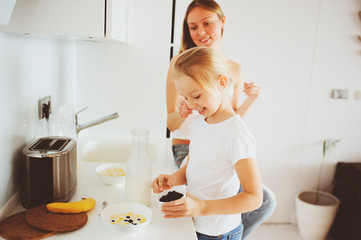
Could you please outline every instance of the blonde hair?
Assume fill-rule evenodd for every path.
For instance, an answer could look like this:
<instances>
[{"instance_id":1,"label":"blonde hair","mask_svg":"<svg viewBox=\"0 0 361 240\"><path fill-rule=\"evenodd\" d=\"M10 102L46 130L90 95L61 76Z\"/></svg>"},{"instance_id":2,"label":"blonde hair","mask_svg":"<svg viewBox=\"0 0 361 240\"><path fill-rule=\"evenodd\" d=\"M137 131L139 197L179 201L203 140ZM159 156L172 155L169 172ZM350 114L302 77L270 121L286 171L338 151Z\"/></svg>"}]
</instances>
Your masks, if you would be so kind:
<instances>
[{"instance_id":1,"label":"blonde hair","mask_svg":"<svg viewBox=\"0 0 361 240\"><path fill-rule=\"evenodd\" d=\"M211 48L203 47L196 47L189 49L180 54L175 63L174 68L173 76L176 78L183 74L193 79L204 88L208 90L216 85L218 77L222 75L227 78L229 83L231 82L228 65L223 57L215 50Z\"/></svg>"},{"instance_id":2,"label":"blonde hair","mask_svg":"<svg viewBox=\"0 0 361 240\"><path fill-rule=\"evenodd\" d=\"M223 12L221 8L218 4L218 3L213 0L193 0L189 5L186 11L186 13L183 22L183 28L181 45L179 53L180 52L181 53L186 50L191 48L196 47L196 45L193 41L190 35L187 19L189 14L195 7L199 7L206 10L216 13L220 20L222 20L224 16ZM222 36L223 34L223 27L222 29Z\"/></svg>"}]
</instances>

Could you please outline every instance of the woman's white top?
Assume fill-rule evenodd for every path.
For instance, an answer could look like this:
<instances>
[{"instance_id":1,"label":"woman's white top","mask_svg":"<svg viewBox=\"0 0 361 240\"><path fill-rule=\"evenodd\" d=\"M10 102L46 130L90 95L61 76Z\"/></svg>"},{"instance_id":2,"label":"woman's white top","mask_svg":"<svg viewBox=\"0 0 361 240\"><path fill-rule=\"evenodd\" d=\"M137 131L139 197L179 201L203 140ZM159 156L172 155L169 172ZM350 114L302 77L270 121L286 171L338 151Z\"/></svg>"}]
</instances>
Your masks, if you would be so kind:
<instances>
[{"instance_id":1,"label":"woman's white top","mask_svg":"<svg viewBox=\"0 0 361 240\"><path fill-rule=\"evenodd\" d=\"M208 124L203 117L199 115L193 119L191 131L190 158L188 164L186 173L187 185L187 192L188 192L201 199L209 200L214 199L221 199L231 197L237 194L240 187L240 183L236 172L234 166L239 160L256 157L255 150L255 139L253 135L247 127L240 116L237 114L220 123L214 124ZM223 234L232 230L238 226L241 222L241 214L235 214L231 215L215 215L194 217L194 222L196 231L204 234L213 236Z\"/></svg>"},{"instance_id":2,"label":"woman's white top","mask_svg":"<svg viewBox=\"0 0 361 240\"><path fill-rule=\"evenodd\" d=\"M190 139L190 134L192 122L192 120L195 116L195 114L197 114L199 115L197 111L193 111L192 114L190 114L183 124L176 130L171 132L171 137L175 139Z\"/></svg>"}]
</instances>

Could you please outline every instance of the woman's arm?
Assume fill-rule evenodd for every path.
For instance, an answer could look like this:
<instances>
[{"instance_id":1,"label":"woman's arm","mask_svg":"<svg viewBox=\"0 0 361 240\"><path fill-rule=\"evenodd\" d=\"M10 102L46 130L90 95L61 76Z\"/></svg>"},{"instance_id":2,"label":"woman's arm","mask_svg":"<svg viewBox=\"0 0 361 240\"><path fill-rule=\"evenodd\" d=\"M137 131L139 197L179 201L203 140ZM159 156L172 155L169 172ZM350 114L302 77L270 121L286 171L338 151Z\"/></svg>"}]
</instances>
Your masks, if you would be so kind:
<instances>
[{"instance_id":1,"label":"woman's arm","mask_svg":"<svg viewBox=\"0 0 361 240\"><path fill-rule=\"evenodd\" d=\"M179 101L180 97L179 93L178 92L175 87L174 79L173 78L173 74L174 64L178 56L174 56L171 60L167 76L166 89L167 116L167 126L170 131L173 131L178 129L184 122L192 112L186 105L181 105Z\"/></svg>"},{"instance_id":2,"label":"woman's arm","mask_svg":"<svg viewBox=\"0 0 361 240\"><path fill-rule=\"evenodd\" d=\"M256 160L251 158L240 160L236 163L235 168L239 179L242 185L244 191L232 197L223 199L213 200L201 200L189 194L184 198L167 203L162 204L162 212L165 213L165 217L170 218L185 217L189 217L211 215L215 215L234 214L248 212L256 209L261 206L263 198L262 186L260 174L257 165Z\"/></svg>"},{"instance_id":3,"label":"woman's arm","mask_svg":"<svg viewBox=\"0 0 361 240\"><path fill-rule=\"evenodd\" d=\"M242 117L244 117L246 113L249 108L255 101L258 97L260 90L259 86L253 83L244 83L243 80L243 72L242 68L238 63L232 62L230 64L230 68L232 79L234 83L234 89L233 96L231 102L232 106L236 113L240 115ZM243 103L241 105L240 97L241 99L242 88L244 92L247 96L247 97Z\"/></svg>"},{"instance_id":4,"label":"woman's arm","mask_svg":"<svg viewBox=\"0 0 361 240\"><path fill-rule=\"evenodd\" d=\"M260 91L260 87L254 83L244 83L244 88L243 92L247 95L247 97L240 107L236 110L236 113L240 115L243 118L249 108L255 101L258 97Z\"/></svg>"}]
</instances>

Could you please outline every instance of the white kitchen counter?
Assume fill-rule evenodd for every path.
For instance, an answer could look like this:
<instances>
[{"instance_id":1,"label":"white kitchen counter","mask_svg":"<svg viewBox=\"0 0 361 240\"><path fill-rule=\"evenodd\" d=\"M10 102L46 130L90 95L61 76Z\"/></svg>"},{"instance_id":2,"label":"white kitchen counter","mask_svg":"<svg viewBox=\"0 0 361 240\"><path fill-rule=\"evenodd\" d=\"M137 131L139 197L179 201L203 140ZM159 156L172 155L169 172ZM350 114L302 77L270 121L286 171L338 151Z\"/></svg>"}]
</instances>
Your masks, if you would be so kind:
<instances>
[{"instance_id":1,"label":"white kitchen counter","mask_svg":"<svg viewBox=\"0 0 361 240\"><path fill-rule=\"evenodd\" d=\"M146 228L142 231L133 235L125 236L120 236L112 232L106 228L100 218L99 214L102 209L102 205L103 201L107 201L109 206L110 204L122 202L124 198L124 186L116 187L104 185L98 178L95 172L96 165L97 166L105 163L90 163L80 162L78 169L78 188L72 199L73 202L79 200L83 197L93 197L97 202L96 207L92 210L88 212L88 223L82 228L71 232L63 233L57 233L48 239L70 240L81 239L105 239L110 240L114 239L131 240L139 239L144 240L166 240L170 239L175 240L188 240L197 239L192 219L190 218L165 219L160 211L160 206L156 201L156 195L152 193L152 197L151 208L153 212L152 220Z\"/></svg>"},{"instance_id":2,"label":"white kitchen counter","mask_svg":"<svg viewBox=\"0 0 361 240\"><path fill-rule=\"evenodd\" d=\"M46 239L72 240L89 239L105 239L110 240L114 239L131 240L166 240L170 239L175 240L193 240L197 239L192 219L190 218L165 219L160 210L160 206L157 202L157 198L156 194L152 193L152 197L151 208L153 212L152 220L146 228L142 231L133 235L125 236L120 236L106 228L100 218L99 214L102 209L103 201L107 201L109 205L124 201L124 186L115 187L106 185L99 179L95 172L95 168L106 162L86 162L78 161L78 180L77 189L70 201L77 201L84 197L89 197L93 198L97 201L95 208L88 212L88 221L85 226L80 229L70 232L58 233ZM153 163L153 176L156 176L160 173L171 173L177 170L177 169L170 156L167 154L159 157L159 159ZM12 212L14 213L25 210L19 203L18 207Z\"/></svg>"}]
</instances>

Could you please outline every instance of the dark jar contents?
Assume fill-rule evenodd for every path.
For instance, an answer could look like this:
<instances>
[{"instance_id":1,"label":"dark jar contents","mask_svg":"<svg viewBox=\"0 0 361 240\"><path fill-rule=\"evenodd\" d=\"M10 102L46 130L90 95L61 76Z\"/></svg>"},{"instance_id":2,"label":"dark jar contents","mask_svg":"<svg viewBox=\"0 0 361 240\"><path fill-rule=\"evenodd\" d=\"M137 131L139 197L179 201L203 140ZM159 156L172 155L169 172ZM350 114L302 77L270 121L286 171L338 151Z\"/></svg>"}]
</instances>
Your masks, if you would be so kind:
<instances>
[{"instance_id":1,"label":"dark jar contents","mask_svg":"<svg viewBox=\"0 0 361 240\"><path fill-rule=\"evenodd\" d=\"M169 192L165 195L160 198L159 201L164 202L168 202L176 200L181 198L182 196L183 198L183 194L175 191L171 191Z\"/></svg>"}]
</instances>

